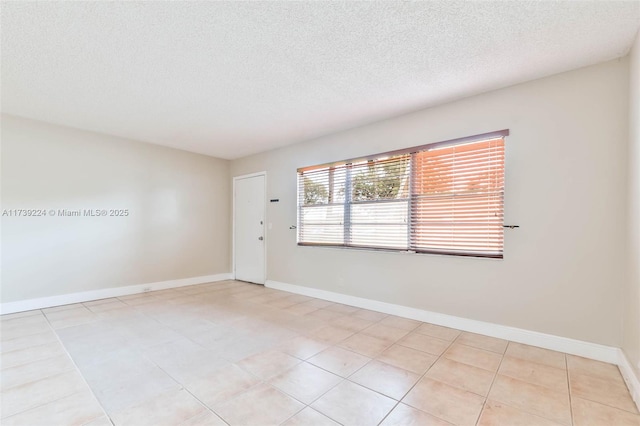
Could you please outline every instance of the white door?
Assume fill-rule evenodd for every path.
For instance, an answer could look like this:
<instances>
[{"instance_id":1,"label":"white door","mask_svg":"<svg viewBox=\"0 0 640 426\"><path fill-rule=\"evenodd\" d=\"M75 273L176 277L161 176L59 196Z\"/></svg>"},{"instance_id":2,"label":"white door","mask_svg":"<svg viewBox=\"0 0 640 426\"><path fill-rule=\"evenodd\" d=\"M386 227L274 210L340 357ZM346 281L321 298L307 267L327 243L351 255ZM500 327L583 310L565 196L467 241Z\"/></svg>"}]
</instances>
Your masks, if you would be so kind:
<instances>
[{"instance_id":1,"label":"white door","mask_svg":"<svg viewBox=\"0 0 640 426\"><path fill-rule=\"evenodd\" d=\"M254 283L264 284L265 278L265 176L260 174L255 176L234 178L234 257L235 261L234 270L236 279Z\"/></svg>"}]
</instances>

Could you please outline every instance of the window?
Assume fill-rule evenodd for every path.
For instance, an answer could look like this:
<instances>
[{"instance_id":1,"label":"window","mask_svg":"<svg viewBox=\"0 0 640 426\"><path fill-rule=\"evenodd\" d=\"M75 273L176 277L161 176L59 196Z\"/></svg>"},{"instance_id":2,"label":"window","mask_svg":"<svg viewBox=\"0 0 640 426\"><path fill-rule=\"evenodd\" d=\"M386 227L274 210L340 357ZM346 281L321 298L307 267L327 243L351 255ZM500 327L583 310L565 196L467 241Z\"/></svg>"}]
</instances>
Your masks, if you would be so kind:
<instances>
[{"instance_id":1,"label":"window","mask_svg":"<svg viewBox=\"0 0 640 426\"><path fill-rule=\"evenodd\" d=\"M509 130L502 131L380 154L366 158L298 169L298 244L305 245L349 247L502 258L503 250L504 139Z\"/></svg>"}]
</instances>

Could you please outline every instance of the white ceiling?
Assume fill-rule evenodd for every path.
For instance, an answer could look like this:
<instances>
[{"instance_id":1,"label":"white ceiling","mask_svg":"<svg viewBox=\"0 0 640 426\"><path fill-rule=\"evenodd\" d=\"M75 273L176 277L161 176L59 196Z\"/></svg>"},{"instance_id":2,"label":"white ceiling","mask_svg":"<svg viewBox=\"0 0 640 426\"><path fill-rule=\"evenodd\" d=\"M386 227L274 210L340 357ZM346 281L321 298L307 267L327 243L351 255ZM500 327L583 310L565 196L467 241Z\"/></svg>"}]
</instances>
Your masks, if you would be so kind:
<instances>
[{"instance_id":1,"label":"white ceiling","mask_svg":"<svg viewBox=\"0 0 640 426\"><path fill-rule=\"evenodd\" d=\"M1 31L2 111L6 113L232 159L436 104L626 55L640 24L640 1L561 2L465 2L447 1L409 2L68 2L1 2Z\"/></svg>"}]
</instances>

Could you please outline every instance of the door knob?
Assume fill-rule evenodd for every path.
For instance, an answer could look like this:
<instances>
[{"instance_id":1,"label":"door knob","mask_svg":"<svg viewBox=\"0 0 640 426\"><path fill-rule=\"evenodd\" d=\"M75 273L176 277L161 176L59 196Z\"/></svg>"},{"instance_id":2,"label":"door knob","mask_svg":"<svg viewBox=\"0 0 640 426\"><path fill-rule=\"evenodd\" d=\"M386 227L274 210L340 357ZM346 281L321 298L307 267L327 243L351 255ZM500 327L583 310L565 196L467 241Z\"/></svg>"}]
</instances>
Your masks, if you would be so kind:
<instances>
[{"instance_id":1,"label":"door knob","mask_svg":"<svg viewBox=\"0 0 640 426\"><path fill-rule=\"evenodd\" d=\"M261 236L257 238L259 239L258 240L262 241L263 240L265 239Z\"/></svg>"}]
</instances>

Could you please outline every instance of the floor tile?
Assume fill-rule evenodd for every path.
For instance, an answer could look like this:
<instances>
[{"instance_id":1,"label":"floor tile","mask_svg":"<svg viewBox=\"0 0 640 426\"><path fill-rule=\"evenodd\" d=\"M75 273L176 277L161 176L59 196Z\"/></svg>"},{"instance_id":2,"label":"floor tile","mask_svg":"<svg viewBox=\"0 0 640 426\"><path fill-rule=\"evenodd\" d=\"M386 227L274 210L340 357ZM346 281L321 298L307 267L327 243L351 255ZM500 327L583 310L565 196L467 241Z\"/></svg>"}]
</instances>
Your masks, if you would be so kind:
<instances>
[{"instance_id":1,"label":"floor tile","mask_svg":"<svg viewBox=\"0 0 640 426\"><path fill-rule=\"evenodd\" d=\"M205 411L207 409L185 390L179 390L163 394L145 402L122 411L110 414L110 416L116 426L122 425L153 426L175 425L185 421Z\"/></svg>"},{"instance_id":2,"label":"floor tile","mask_svg":"<svg viewBox=\"0 0 640 426\"><path fill-rule=\"evenodd\" d=\"M384 420L381 424L381 426L451 426L451 423L445 421L422 411L404 404L400 402Z\"/></svg>"},{"instance_id":3,"label":"floor tile","mask_svg":"<svg viewBox=\"0 0 640 426\"><path fill-rule=\"evenodd\" d=\"M462 332L456 341L457 343L501 354L504 354L508 344L508 341L488 336L467 332Z\"/></svg>"},{"instance_id":4,"label":"floor tile","mask_svg":"<svg viewBox=\"0 0 640 426\"><path fill-rule=\"evenodd\" d=\"M495 380L489 394L489 399L493 400L544 418L567 425L571 425L571 410L569 404L569 392L557 392L545 387L534 385L529 383L504 376L498 375Z\"/></svg>"},{"instance_id":5,"label":"floor tile","mask_svg":"<svg viewBox=\"0 0 640 426\"><path fill-rule=\"evenodd\" d=\"M41 311L42 310L32 310L30 311L18 312L10 314L4 314L0 316L0 321L4 321L18 318L22 318L32 316L43 315Z\"/></svg>"},{"instance_id":6,"label":"floor tile","mask_svg":"<svg viewBox=\"0 0 640 426\"><path fill-rule=\"evenodd\" d=\"M151 303L159 300L153 296L149 293L144 293L142 294L138 294L118 297L118 299L124 303L129 306L138 306L144 304Z\"/></svg>"},{"instance_id":7,"label":"floor tile","mask_svg":"<svg viewBox=\"0 0 640 426\"><path fill-rule=\"evenodd\" d=\"M77 393L68 396L23 412L2 420L4 426L18 425L31 426L41 424L45 418L48 425L83 425L104 415L104 410L88 390Z\"/></svg>"},{"instance_id":8,"label":"floor tile","mask_svg":"<svg viewBox=\"0 0 640 426\"><path fill-rule=\"evenodd\" d=\"M345 316L344 314L337 312L336 312L321 308L321 309L316 310L304 316L309 316L314 318L321 319L327 321L334 320L339 318Z\"/></svg>"},{"instance_id":9,"label":"floor tile","mask_svg":"<svg viewBox=\"0 0 640 426\"><path fill-rule=\"evenodd\" d=\"M389 315L383 313L364 309L361 309L351 314L351 316L359 318L370 321L377 322L383 319Z\"/></svg>"},{"instance_id":10,"label":"floor tile","mask_svg":"<svg viewBox=\"0 0 640 426\"><path fill-rule=\"evenodd\" d=\"M315 410L309 407L307 407L283 423L281 424L284 426L339 426L339 424Z\"/></svg>"},{"instance_id":11,"label":"floor tile","mask_svg":"<svg viewBox=\"0 0 640 426\"><path fill-rule=\"evenodd\" d=\"M325 308L324 309L344 314L350 314L356 312L359 308L354 307L337 303L333 303L335 304L330 305Z\"/></svg>"},{"instance_id":12,"label":"floor tile","mask_svg":"<svg viewBox=\"0 0 640 426\"><path fill-rule=\"evenodd\" d=\"M290 339L278 347L279 350L300 359L305 360L328 348L328 344L304 336L301 336Z\"/></svg>"},{"instance_id":13,"label":"floor tile","mask_svg":"<svg viewBox=\"0 0 640 426\"><path fill-rule=\"evenodd\" d=\"M581 374L619 382L623 381L620 371L616 365L588 359L582 357L570 355L566 355L567 359L567 365L570 373L575 374Z\"/></svg>"},{"instance_id":14,"label":"floor tile","mask_svg":"<svg viewBox=\"0 0 640 426\"><path fill-rule=\"evenodd\" d=\"M363 330L361 333L369 335L387 341L391 344L396 342L408 334L408 331L400 328L391 327L383 324L377 323Z\"/></svg>"},{"instance_id":15,"label":"floor tile","mask_svg":"<svg viewBox=\"0 0 640 426\"><path fill-rule=\"evenodd\" d=\"M605 425L626 426L640 426L640 415L632 413L595 402L586 400L578 397L572 397L572 403L574 426L601 426Z\"/></svg>"},{"instance_id":16,"label":"floor tile","mask_svg":"<svg viewBox=\"0 0 640 426\"><path fill-rule=\"evenodd\" d=\"M345 339L355 333L347 329L342 328L333 326L328 326L322 328L311 335L312 338L326 343L330 345L334 345Z\"/></svg>"},{"instance_id":17,"label":"floor tile","mask_svg":"<svg viewBox=\"0 0 640 426\"><path fill-rule=\"evenodd\" d=\"M263 352L240 361L236 363L236 365L263 380L267 380L297 365L301 361L296 358L279 351L271 350L273 351Z\"/></svg>"},{"instance_id":18,"label":"floor tile","mask_svg":"<svg viewBox=\"0 0 640 426\"><path fill-rule=\"evenodd\" d=\"M451 344L451 342L426 335L423 334L417 333L410 333L399 341L398 344L438 356L442 354Z\"/></svg>"},{"instance_id":19,"label":"floor tile","mask_svg":"<svg viewBox=\"0 0 640 426\"><path fill-rule=\"evenodd\" d=\"M75 304L70 304L51 307L49 308L45 308L41 310L45 315L48 314L56 312L60 312L62 311L75 309L83 307L82 303L73 303Z\"/></svg>"},{"instance_id":20,"label":"floor tile","mask_svg":"<svg viewBox=\"0 0 640 426\"><path fill-rule=\"evenodd\" d=\"M415 330L416 332L449 341L453 341L459 336L461 332L457 330L450 328L436 325L428 323L423 323Z\"/></svg>"},{"instance_id":21,"label":"floor tile","mask_svg":"<svg viewBox=\"0 0 640 426\"><path fill-rule=\"evenodd\" d=\"M116 296L112 298L107 298L89 301L88 302L84 302L81 304L88 308L93 306L97 306L111 303L116 302L120 301L119 300Z\"/></svg>"},{"instance_id":22,"label":"floor tile","mask_svg":"<svg viewBox=\"0 0 640 426\"><path fill-rule=\"evenodd\" d=\"M92 389L101 404L108 413L118 412L152 399L164 393L174 390L179 390L182 386L174 380L167 373L157 368L137 374L115 376L107 384Z\"/></svg>"},{"instance_id":23,"label":"floor tile","mask_svg":"<svg viewBox=\"0 0 640 426\"><path fill-rule=\"evenodd\" d=\"M12 339L4 340L0 343L0 352L4 353L33 347L49 343L54 343L58 342L58 338L54 332L51 330L46 332L25 336L16 337Z\"/></svg>"},{"instance_id":24,"label":"floor tile","mask_svg":"<svg viewBox=\"0 0 640 426\"><path fill-rule=\"evenodd\" d=\"M251 374L246 372L236 365L229 365L207 376L184 383L186 388L210 408L222 403L259 384L260 380Z\"/></svg>"},{"instance_id":25,"label":"floor tile","mask_svg":"<svg viewBox=\"0 0 640 426\"><path fill-rule=\"evenodd\" d=\"M77 339L85 338L91 335L100 335L112 333L121 334L120 329L113 323L116 321L109 321L103 319L88 323L56 330L56 333L64 343L71 342ZM117 319L120 322L135 321L145 316L140 315L134 315L130 314Z\"/></svg>"},{"instance_id":26,"label":"floor tile","mask_svg":"<svg viewBox=\"0 0 640 426\"><path fill-rule=\"evenodd\" d=\"M1 414L4 418L41 405L49 403L72 394L88 390L87 386L81 375L76 371L71 371L51 377L11 388L0 393Z\"/></svg>"},{"instance_id":27,"label":"floor tile","mask_svg":"<svg viewBox=\"0 0 640 426\"><path fill-rule=\"evenodd\" d=\"M336 425L340 423L441 425L460 424L531 426L571 425L571 408L575 426L640 425L639 417L617 366L588 359L439 326L230 280L0 316L0 348L2 424L77 424L81 426L112 426L105 411L121 424L223 425L227 423L214 410L225 410L226 420L233 424ZM323 413L305 404L322 406Z\"/></svg>"},{"instance_id":28,"label":"floor tile","mask_svg":"<svg viewBox=\"0 0 640 426\"><path fill-rule=\"evenodd\" d=\"M531 383L537 385L543 386L560 392L565 391L568 387L567 371L562 369L551 367L533 362L507 356L505 356L502 361L499 371L500 374Z\"/></svg>"},{"instance_id":29,"label":"floor tile","mask_svg":"<svg viewBox=\"0 0 640 426\"><path fill-rule=\"evenodd\" d=\"M602 378L569 372L569 378L572 396L578 397L617 408L637 414L637 409L624 383Z\"/></svg>"},{"instance_id":30,"label":"floor tile","mask_svg":"<svg viewBox=\"0 0 640 426\"><path fill-rule=\"evenodd\" d=\"M87 382L93 389L103 389L112 385L114 379L123 378L153 371L157 369L156 365L151 361L140 353L134 350L125 349L113 352L107 357L94 364L81 365L80 369Z\"/></svg>"},{"instance_id":31,"label":"floor tile","mask_svg":"<svg viewBox=\"0 0 640 426\"><path fill-rule=\"evenodd\" d=\"M407 331L413 331L422 323L419 321L390 315L380 321L380 324L397 328L403 329Z\"/></svg>"},{"instance_id":32,"label":"floor tile","mask_svg":"<svg viewBox=\"0 0 640 426\"><path fill-rule=\"evenodd\" d=\"M386 363L421 375L437 360L437 356L425 353L424 352L398 345L394 345L375 358L378 360Z\"/></svg>"},{"instance_id":33,"label":"floor tile","mask_svg":"<svg viewBox=\"0 0 640 426\"><path fill-rule=\"evenodd\" d=\"M101 302L104 302L102 303L91 304L85 303L84 304L87 308L94 313L104 312L106 311L128 307L129 306L119 300L114 298L115 299L107 299Z\"/></svg>"},{"instance_id":34,"label":"floor tile","mask_svg":"<svg viewBox=\"0 0 640 426\"><path fill-rule=\"evenodd\" d=\"M0 339L3 341L25 336L47 332L51 330L51 328L44 316L38 315L28 316L0 322Z\"/></svg>"},{"instance_id":35,"label":"floor tile","mask_svg":"<svg viewBox=\"0 0 640 426\"><path fill-rule=\"evenodd\" d=\"M113 426L113 424L109 418L105 415L88 422L81 426Z\"/></svg>"},{"instance_id":36,"label":"floor tile","mask_svg":"<svg viewBox=\"0 0 640 426\"><path fill-rule=\"evenodd\" d=\"M201 318L190 318L186 319L180 320L171 324L167 324L170 328L184 336L190 338L193 336L197 336L209 332L223 332L227 327L215 323L209 320Z\"/></svg>"},{"instance_id":37,"label":"floor tile","mask_svg":"<svg viewBox=\"0 0 640 426\"><path fill-rule=\"evenodd\" d=\"M277 344L277 340L272 340L265 337L257 337L245 335L236 335L236 338L232 337L229 342L223 344L211 345L207 347L216 352L217 355L230 362L237 362L243 359L273 348Z\"/></svg>"},{"instance_id":38,"label":"floor tile","mask_svg":"<svg viewBox=\"0 0 640 426\"><path fill-rule=\"evenodd\" d=\"M504 355L542 364L561 369L567 369L566 365L565 354L537 347L522 344L513 342L510 342Z\"/></svg>"},{"instance_id":39,"label":"floor tile","mask_svg":"<svg viewBox=\"0 0 640 426\"><path fill-rule=\"evenodd\" d=\"M484 403L484 398L473 393L462 390L427 378L423 378L418 383L407 395L402 402L451 423L463 425L473 425L477 420Z\"/></svg>"},{"instance_id":40,"label":"floor tile","mask_svg":"<svg viewBox=\"0 0 640 426\"><path fill-rule=\"evenodd\" d=\"M396 402L392 399L348 381L344 381L311 405L313 408L337 422L346 425L367 425L378 424L391 410L395 405Z\"/></svg>"},{"instance_id":41,"label":"floor tile","mask_svg":"<svg viewBox=\"0 0 640 426\"><path fill-rule=\"evenodd\" d=\"M228 364L228 361L216 356L216 352L205 348L188 339L181 339L175 341L158 345L143 349L142 353L177 381L182 382L188 381L191 378L201 377L215 371L221 367Z\"/></svg>"},{"instance_id":42,"label":"floor tile","mask_svg":"<svg viewBox=\"0 0 640 426\"><path fill-rule=\"evenodd\" d=\"M27 348L9 352L4 352L0 354L0 365L3 370L9 368L14 367L49 358L67 354L64 348L58 341L46 344Z\"/></svg>"},{"instance_id":43,"label":"floor tile","mask_svg":"<svg viewBox=\"0 0 640 426\"><path fill-rule=\"evenodd\" d=\"M300 303L287 297L282 298L271 301L266 304L267 305L273 308L285 310L286 309L294 306Z\"/></svg>"},{"instance_id":44,"label":"floor tile","mask_svg":"<svg viewBox=\"0 0 640 426\"><path fill-rule=\"evenodd\" d=\"M352 374L370 361L370 358L364 356L348 350L336 347L331 347L309 359L306 361L335 374L344 377L346 377Z\"/></svg>"},{"instance_id":45,"label":"floor tile","mask_svg":"<svg viewBox=\"0 0 640 426\"><path fill-rule=\"evenodd\" d=\"M332 321L331 320L331 325L336 327L343 328L350 331L354 332L358 332L372 325L375 322L368 320L364 319L353 316L343 316Z\"/></svg>"},{"instance_id":46,"label":"floor tile","mask_svg":"<svg viewBox=\"0 0 640 426\"><path fill-rule=\"evenodd\" d=\"M3 391L9 388L32 382L63 373L68 371L75 370L75 366L68 355L64 354L50 358L40 360L14 367L3 369L0 373L0 389Z\"/></svg>"},{"instance_id":47,"label":"floor tile","mask_svg":"<svg viewBox=\"0 0 640 426\"><path fill-rule=\"evenodd\" d=\"M444 354L443 357L449 359L493 372L497 371L502 359L501 355L496 353L463 345L455 342Z\"/></svg>"},{"instance_id":48,"label":"floor tile","mask_svg":"<svg viewBox=\"0 0 640 426\"><path fill-rule=\"evenodd\" d=\"M122 335L117 329L112 329L101 332L91 333L78 336L68 337L61 335L61 339L67 350L76 364L80 367L99 363L119 353L131 351L137 352L135 343L132 339ZM62 330L67 330L77 328L75 327L70 327Z\"/></svg>"},{"instance_id":49,"label":"floor tile","mask_svg":"<svg viewBox=\"0 0 640 426\"><path fill-rule=\"evenodd\" d=\"M375 357L389 347L390 343L389 341L380 339L375 337L360 333L351 336L339 343L338 346L358 353L371 358Z\"/></svg>"},{"instance_id":50,"label":"floor tile","mask_svg":"<svg viewBox=\"0 0 640 426\"><path fill-rule=\"evenodd\" d=\"M37 314L23 315L14 316L13 318L9 318L9 316L2 315L0 318L0 328L4 331L31 325L47 324L46 318L42 313L38 312Z\"/></svg>"},{"instance_id":51,"label":"floor tile","mask_svg":"<svg viewBox=\"0 0 640 426\"><path fill-rule=\"evenodd\" d=\"M309 404L340 382L342 378L329 372L308 363L303 362L271 379L269 383L287 394L304 403Z\"/></svg>"},{"instance_id":52,"label":"floor tile","mask_svg":"<svg viewBox=\"0 0 640 426\"><path fill-rule=\"evenodd\" d=\"M283 310L294 315L305 315L318 309L318 308L300 303L292 306Z\"/></svg>"},{"instance_id":53,"label":"floor tile","mask_svg":"<svg viewBox=\"0 0 640 426\"><path fill-rule=\"evenodd\" d=\"M214 408L214 411L226 422L231 425L278 425L286 420L296 413L304 408L304 405L271 386L264 384L256 386L225 403Z\"/></svg>"},{"instance_id":54,"label":"floor tile","mask_svg":"<svg viewBox=\"0 0 640 426\"><path fill-rule=\"evenodd\" d=\"M440 358L429 370L426 374L425 377L442 382L451 386L486 397L494 378L495 374L486 370L475 367L444 358Z\"/></svg>"},{"instance_id":55,"label":"floor tile","mask_svg":"<svg viewBox=\"0 0 640 426\"><path fill-rule=\"evenodd\" d=\"M179 426L225 426L228 424L221 419L221 418L211 411L208 410L195 416L179 424Z\"/></svg>"},{"instance_id":56,"label":"floor tile","mask_svg":"<svg viewBox=\"0 0 640 426\"><path fill-rule=\"evenodd\" d=\"M552 421L526 412L492 400L488 400L485 405L478 422L478 426L499 426L503 425L508 426L562 426Z\"/></svg>"},{"instance_id":57,"label":"floor tile","mask_svg":"<svg viewBox=\"0 0 640 426\"><path fill-rule=\"evenodd\" d=\"M171 342L184 338L180 334L168 327L162 325L159 323L149 327L131 328L127 330L137 346L143 348Z\"/></svg>"},{"instance_id":58,"label":"floor tile","mask_svg":"<svg viewBox=\"0 0 640 426\"><path fill-rule=\"evenodd\" d=\"M50 323L52 328L58 329L83 324L98 320L100 318L84 306L80 305L71 309L67 309L54 312L45 312L45 314Z\"/></svg>"},{"instance_id":59,"label":"floor tile","mask_svg":"<svg viewBox=\"0 0 640 426\"><path fill-rule=\"evenodd\" d=\"M317 299L313 299L307 302L302 302L311 305L318 308L319 309L325 308L334 304L333 302L325 301L327 300Z\"/></svg>"},{"instance_id":60,"label":"floor tile","mask_svg":"<svg viewBox=\"0 0 640 426\"><path fill-rule=\"evenodd\" d=\"M407 393L420 377L419 375L411 372L379 361L374 360L348 378L349 380L394 399L399 400Z\"/></svg>"}]
</instances>

